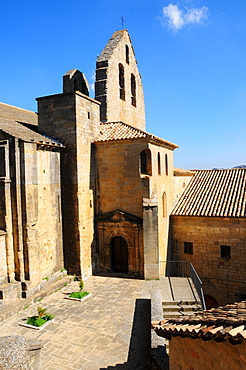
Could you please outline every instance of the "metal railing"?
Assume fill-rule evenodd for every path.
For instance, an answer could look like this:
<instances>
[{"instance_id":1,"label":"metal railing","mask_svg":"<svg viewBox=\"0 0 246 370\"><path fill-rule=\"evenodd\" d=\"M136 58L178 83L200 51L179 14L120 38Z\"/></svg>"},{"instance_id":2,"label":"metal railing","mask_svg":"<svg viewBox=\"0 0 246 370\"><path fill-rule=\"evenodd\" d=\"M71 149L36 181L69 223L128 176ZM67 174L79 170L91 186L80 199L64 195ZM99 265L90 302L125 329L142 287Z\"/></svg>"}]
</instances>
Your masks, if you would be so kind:
<instances>
[{"instance_id":1,"label":"metal railing","mask_svg":"<svg viewBox=\"0 0 246 370\"><path fill-rule=\"evenodd\" d=\"M196 290L204 310L206 309L206 307L202 286L202 282L197 273L194 267L191 262L185 261L160 261L160 267L161 275L169 277L190 277Z\"/></svg>"}]
</instances>

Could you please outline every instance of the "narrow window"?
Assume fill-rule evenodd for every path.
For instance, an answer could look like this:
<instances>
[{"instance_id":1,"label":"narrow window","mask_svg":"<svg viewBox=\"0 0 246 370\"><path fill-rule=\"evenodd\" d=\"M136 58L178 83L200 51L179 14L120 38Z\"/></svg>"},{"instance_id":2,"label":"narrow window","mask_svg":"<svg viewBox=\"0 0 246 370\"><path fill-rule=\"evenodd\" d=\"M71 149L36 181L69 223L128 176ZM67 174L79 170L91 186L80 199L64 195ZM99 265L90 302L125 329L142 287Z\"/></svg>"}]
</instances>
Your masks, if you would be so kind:
<instances>
[{"instance_id":1,"label":"narrow window","mask_svg":"<svg viewBox=\"0 0 246 370\"><path fill-rule=\"evenodd\" d=\"M166 153L165 155L165 170L167 176L168 174L168 157Z\"/></svg>"},{"instance_id":2,"label":"narrow window","mask_svg":"<svg viewBox=\"0 0 246 370\"><path fill-rule=\"evenodd\" d=\"M128 45L125 45L126 59L126 63L129 64L129 49Z\"/></svg>"},{"instance_id":3,"label":"narrow window","mask_svg":"<svg viewBox=\"0 0 246 370\"><path fill-rule=\"evenodd\" d=\"M119 64L119 87L120 99L125 100L125 81L124 72L124 68L122 64Z\"/></svg>"},{"instance_id":4,"label":"narrow window","mask_svg":"<svg viewBox=\"0 0 246 370\"><path fill-rule=\"evenodd\" d=\"M90 112L88 112L88 119L90 119Z\"/></svg>"},{"instance_id":5,"label":"narrow window","mask_svg":"<svg viewBox=\"0 0 246 370\"><path fill-rule=\"evenodd\" d=\"M6 175L5 160L5 149L4 147L0 147L0 177L5 177Z\"/></svg>"},{"instance_id":6,"label":"narrow window","mask_svg":"<svg viewBox=\"0 0 246 370\"><path fill-rule=\"evenodd\" d=\"M219 246L221 247L221 258L228 260L231 258L231 247L229 246L223 245Z\"/></svg>"},{"instance_id":7,"label":"narrow window","mask_svg":"<svg viewBox=\"0 0 246 370\"><path fill-rule=\"evenodd\" d=\"M151 151L148 149L144 149L140 154L140 168L141 174L153 175L152 174L151 155Z\"/></svg>"},{"instance_id":8,"label":"narrow window","mask_svg":"<svg viewBox=\"0 0 246 370\"><path fill-rule=\"evenodd\" d=\"M161 175L161 163L160 154L159 151L157 155L158 169L158 175Z\"/></svg>"},{"instance_id":9,"label":"narrow window","mask_svg":"<svg viewBox=\"0 0 246 370\"><path fill-rule=\"evenodd\" d=\"M131 75L131 104L136 107L136 80L134 75L132 73Z\"/></svg>"},{"instance_id":10,"label":"narrow window","mask_svg":"<svg viewBox=\"0 0 246 370\"><path fill-rule=\"evenodd\" d=\"M193 255L193 243L191 242L184 242L184 254L188 254Z\"/></svg>"},{"instance_id":11,"label":"narrow window","mask_svg":"<svg viewBox=\"0 0 246 370\"><path fill-rule=\"evenodd\" d=\"M167 218L167 201L166 194L167 193L163 192L162 199L163 214L163 218Z\"/></svg>"}]
</instances>

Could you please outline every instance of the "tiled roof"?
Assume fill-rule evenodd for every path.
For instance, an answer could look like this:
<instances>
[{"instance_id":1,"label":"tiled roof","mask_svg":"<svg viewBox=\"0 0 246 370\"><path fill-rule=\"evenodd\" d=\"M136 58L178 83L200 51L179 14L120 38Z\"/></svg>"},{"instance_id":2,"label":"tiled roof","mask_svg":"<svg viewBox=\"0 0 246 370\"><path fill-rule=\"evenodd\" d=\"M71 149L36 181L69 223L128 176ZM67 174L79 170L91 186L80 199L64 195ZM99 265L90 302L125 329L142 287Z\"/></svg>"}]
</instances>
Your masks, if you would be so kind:
<instances>
[{"instance_id":1,"label":"tiled roof","mask_svg":"<svg viewBox=\"0 0 246 370\"><path fill-rule=\"evenodd\" d=\"M245 183L246 173L246 169L226 169L222 170L197 170L195 174L192 178L187 187L172 210L171 215L184 216L223 217L246 217L246 188Z\"/></svg>"},{"instance_id":2,"label":"tiled roof","mask_svg":"<svg viewBox=\"0 0 246 370\"><path fill-rule=\"evenodd\" d=\"M37 126L38 124L38 118L37 113L20 108L3 103L0 103L0 115L1 121L5 119L11 120L22 123L25 123Z\"/></svg>"},{"instance_id":3,"label":"tiled roof","mask_svg":"<svg viewBox=\"0 0 246 370\"><path fill-rule=\"evenodd\" d=\"M173 150L178 147L177 145L162 139L158 137L129 125L122 122L111 122L107 123L100 123L100 134L96 142L102 142L120 140L124 140L147 139L151 139L167 146L168 148Z\"/></svg>"},{"instance_id":4,"label":"tiled roof","mask_svg":"<svg viewBox=\"0 0 246 370\"><path fill-rule=\"evenodd\" d=\"M34 142L40 144L56 146L63 147L63 145L54 139L36 132L37 128L37 114L33 112L12 106L6 104L0 103L0 130L12 136L20 139L27 142Z\"/></svg>"},{"instance_id":5,"label":"tiled roof","mask_svg":"<svg viewBox=\"0 0 246 370\"><path fill-rule=\"evenodd\" d=\"M223 340L227 339L235 341L244 339L246 341L246 301L236 303L208 310L202 312L198 312L193 315L182 318L165 320L161 321L159 324L151 323L158 335L169 339L173 335L185 336L195 338L200 337L204 339L208 339Z\"/></svg>"}]
</instances>

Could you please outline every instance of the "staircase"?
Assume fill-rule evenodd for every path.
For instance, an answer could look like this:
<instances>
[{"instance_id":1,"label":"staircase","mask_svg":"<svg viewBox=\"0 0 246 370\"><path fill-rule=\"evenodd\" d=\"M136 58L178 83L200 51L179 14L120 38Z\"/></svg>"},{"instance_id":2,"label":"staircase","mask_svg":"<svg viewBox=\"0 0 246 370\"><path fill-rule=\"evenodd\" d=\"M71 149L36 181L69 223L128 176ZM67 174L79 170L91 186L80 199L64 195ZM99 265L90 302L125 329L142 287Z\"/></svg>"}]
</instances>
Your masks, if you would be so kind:
<instances>
[{"instance_id":1,"label":"staircase","mask_svg":"<svg viewBox=\"0 0 246 370\"><path fill-rule=\"evenodd\" d=\"M197 292L195 288L191 279L187 277L167 277L169 285L170 293L164 295L166 296L162 300L162 306L163 316L165 319L176 318L184 316L191 315L198 311L202 310L202 306ZM172 299L169 299L171 292Z\"/></svg>"},{"instance_id":2,"label":"staircase","mask_svg":"<svg viewBox=\"0 0 246 370\"><path fill-rule=\"evenodd\" d=\"M166 318L164 319L176 318L184 316L191 315L198 311L202 310L200 303L196 301L162 301L163 318Z\"/></svg>"}]
</instances>

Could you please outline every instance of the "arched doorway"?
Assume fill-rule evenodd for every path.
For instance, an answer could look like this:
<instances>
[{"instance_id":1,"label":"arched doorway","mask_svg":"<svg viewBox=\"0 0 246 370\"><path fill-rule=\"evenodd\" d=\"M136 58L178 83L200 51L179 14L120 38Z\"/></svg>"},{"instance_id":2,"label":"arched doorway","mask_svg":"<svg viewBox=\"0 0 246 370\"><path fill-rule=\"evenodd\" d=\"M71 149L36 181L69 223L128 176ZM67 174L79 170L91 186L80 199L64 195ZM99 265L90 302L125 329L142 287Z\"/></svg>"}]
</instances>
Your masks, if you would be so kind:
<instances>
[{"instance_id":1,"label":"arched doorway","mask_svg":"<svg viewBox=\"0 0 246 370\"><path fill-rule=\"evenodd\" d=\"M117 236L112 239L112 245L111 249L112 251L112 267L113 271L117 272L121 272L128 273L128 249L126 240L122 237L121 236Z\"/></svg>"},{"instance_id":2,"label":"arched doorway","mask_svg":"<svg viewBox=\"0 0 246 370\"><path fill-rule=\"evenodd\" d=\"M206 294L204 296L206 307L207 309L216 308L219 306L218 303L218 302L213 296Z\"/></svg>"}]
</instances>

